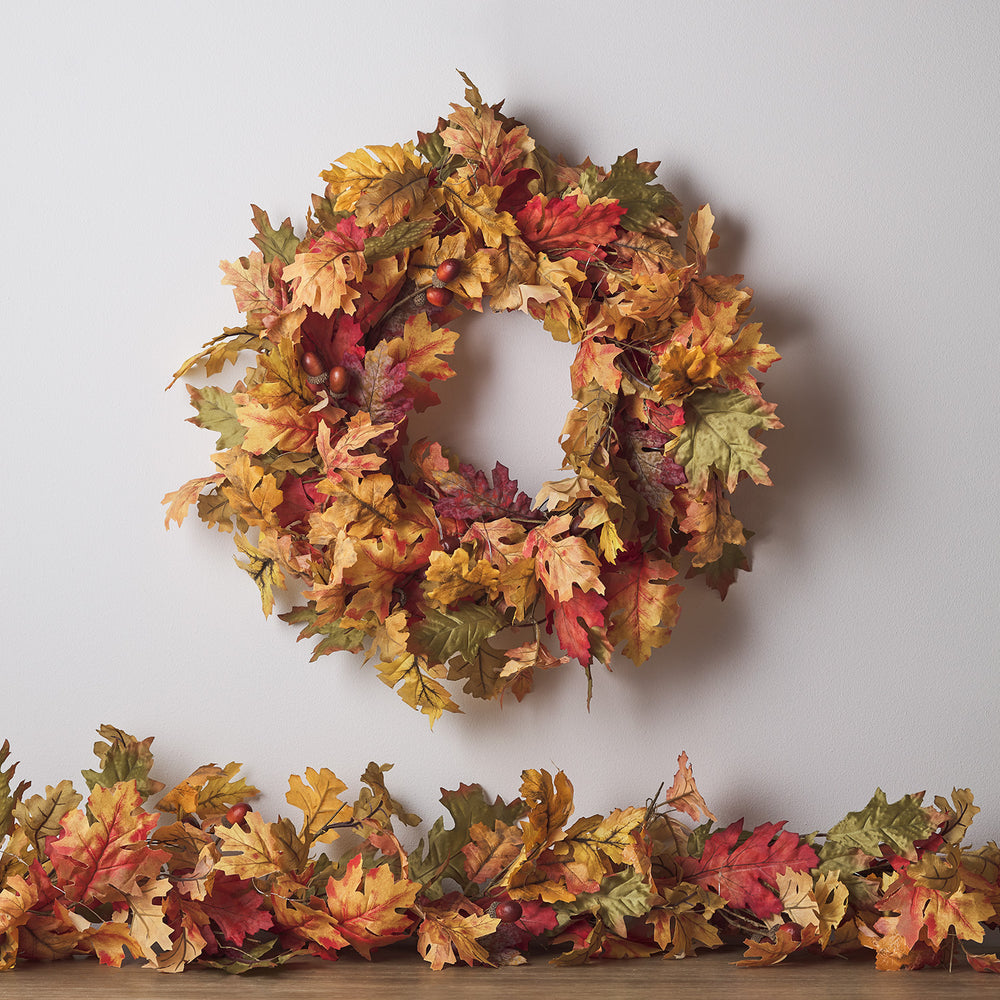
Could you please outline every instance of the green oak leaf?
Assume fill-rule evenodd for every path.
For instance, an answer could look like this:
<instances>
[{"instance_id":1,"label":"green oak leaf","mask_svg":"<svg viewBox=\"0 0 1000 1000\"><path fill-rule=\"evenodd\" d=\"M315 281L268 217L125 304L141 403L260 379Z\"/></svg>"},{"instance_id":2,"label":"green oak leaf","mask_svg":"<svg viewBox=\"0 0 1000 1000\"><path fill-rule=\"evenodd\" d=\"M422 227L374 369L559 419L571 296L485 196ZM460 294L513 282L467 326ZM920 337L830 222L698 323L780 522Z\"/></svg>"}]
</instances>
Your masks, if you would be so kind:
<instances>
[{"instance_id":1,"label":"green oak leaf","mask_svg":"<svg viewBox=\"0 0 1000 1000\"><path fill-rule=\"evenodd\" d=\"M370 263L375 260L394 256L398 253L422 243L435 225L435 219L420 219L418 220L405 220L389 227L383 235L370 237L365 240L364 255L366 262Z\"/></svg>"},{"instance_id":2,"label":"green oak leaf","mask_svg":"<svg viewBox=\"0 0 1000 1000\"><path fill-rule=\"evenodd\" d=\"M624 918L643 916L648 913L654 896L640 872L632 871L608 876L601 881L599 891L592 893L579 893L572 902L557 902L553 905L563 919L587 913L595 914L611 931L623 937L627 932Z\"/></svg>"},{"instance_id":3,"label":"green oak leaf","mask_svg":"<svg viewBox=\"0 0 1000 1000\"><path fill-rule=\"evenodd\" d=\"M720 599L724 600L730 587L734 582L739 571L750 571L749 562L742 546L725 541L721 557L717 560L699 567L691 566L686 574L686 579L690 579L698 575L704 574L706 585L719 593ZM754 532L743 530L747 542L753 536Z\"/></svg>"},{"instance_id":4,"label":"green oak leaf","mask_svg":"<svg viewBox=\"0 0 1000 1000\"><path fill-rule=\"evenodd\" d=\"M163 789L164 785L148 776L154 761L150 748L153 736L141 741L116 727L104 724L97 731L108 743L97 741L93 747L102 771L86 770L81 772L90 790L97 786L111 788L116 782L134 780L140 795L145 798Z\"/></svg>"},{"instance_id":5,"label":"green oak leaf","mask_svg":"<svg viewBox=\"0 0 1000 1000\"><path fill-rule=\"evenodd\" d=\"M44 837L58 836L63 832L60 823L63 816L78 806L82 800L82 796L77 793L67 778L54 787L47 785L45 795L34 795L14 806L14 815L19 825L36 851L42 853Z\"/></svg>"},{"instance_id":6,"label":"green oak leaf","mask_svg":"<svg viewBox=\"0 0 1000 1000\"><path fill-rule=\"evenodd\" d=\"M921 806L922 795L906 795L894 803L889 803L886 795L879 787L864 810L850 813L827 832L825 844L819 853L819 871L847 870L857 866L857 851L871 858L881 857L880 845L884 844L903 856L912 854L914 840L923 839L932 832L932 826L925 808Z\"/></svg>"},{"instance_id":7,"label":"green oak leaf","mask_svg":"<svg viewBox=\"0 0 1000 1000\"><path fill-rule=\"evenodd\" d=\"M456 655L469 662L475 658L483 642L501 630L505 624L504 619L493 607L464 603L451 610L430 609L424 620L415 631L414 639L433 663L446 663Z\"/></svg>"},{"instance_id":8,"label":"green oak leaf","mask_svg":"<svg viewBox=\"0 0 1000 1000\"><path fill-rule=\"evenodd\" d=\"M263 254L265 262L269 263L276 258L281 260L286 264L292 263L300 241L295 234L290 218L286 218L277 231L271 227L267 212L255 205L251 205L253 212L253 223L259 234L250 239Z\"/></svg>"},{"instance_id":9,"label":"green oak leaf","mask_svg":"<svg viewBox=\"0 0 1000 1000\"><path fill-rule=\"evenodd\" d=\"M315 602L311 601L307 606L294 607L291 611L278 615L282 620L290 624L305 624L298 636L297 640L319 636L320 640L314 648L310 662L315 662L319 657L337 651L345 650L351 652L358 652L362 647L367 636L363 630L353 627L344 627L338 622L321 622L318 626L316 622L321 617L315 609Z\"/></svg>"},{"instance_id":10,"label":"green oak leaf","mask_svg":"<svg viewBox=\"0 0 1000 1000\"><path fill-rule=\"evenodd\" d=\"M682 216L678 200L660 184L655 183L655 165L637 163L637 149L618 157L605 177L601 178L598 169L592 166L585 168L581 175L580 186L583 193L592 201L598 198L608 198L616 200L626 209L626 214L622 217L621 224L624 228L640 232L656 223L659 218L665 218L675 227L681 224Z\"/></svg>"},{"instance_id":11,"label":"green oak leaf","mask_svg":"<svg viewBox=\"0 0 1000 1000\"><path fill-rule=\"evenodd\" d=\"M691 490L697 493L705 490L713 470L722 478L728 491L734 491L741 473L746 472L755 483L769 485L768 469L759 459L765 447L751 435L754 430L781 428L782 424L774 414L776 404L768 403L761 398L748 396L737 390L721 392L705 389L691 393L684 405L685 424L675 429L676 443L672 454L675 461L684 466Z\"/></svg>"},{"instance_id":12,"label":"green oak leaf","mask_svg":"<svg viewBox=\"0 0 1000 1000\"><path fill-rule=\"evenodd\" d=\"M241 446L247 430L236 418L236 406L231 393L213 386L207 386L200 389L187 384L191 403L198 411L198 416L188 418L188 423L220 433L215 448L220 451Z\"/></svg>"},{"instance_id":13,"label":"green oak leaf","mask_svg":"<svg viewBox=\"0 0 1000 1000\"><path fill-rule=\"evenodd\" d=\"M30 785L30 782L20 782L16 788L12 788L11 783L17 764L15 763L5 770L0 772L0 841L11 833L14 811L20 803L23 794ZM9 741L5 740L0 750L0 768L6 762L10 752Z\"/></svg>"},{"instance_id":14,"label":"green oak leaf","mask_svg":"<svg viewBox=\"0 0 1000 1000\"><path fill-rule=\"evenodd\" d=\"M441 801L454 821L452 829L445 829L443 817L438 817L428 832L426 843L423 839L409 856L410 878L425 883L422 893L430 899L440 898L445 892L442 882L447 878L452 879L465 888L467 884L462 847L470 842L470 828L480 822L493 831L498 821L510 827L527 813L527 808L520 798L506 803L498 796L492 804L479 784L462 784L455 790L442 790Z\"/></svg>"}]
</instances>

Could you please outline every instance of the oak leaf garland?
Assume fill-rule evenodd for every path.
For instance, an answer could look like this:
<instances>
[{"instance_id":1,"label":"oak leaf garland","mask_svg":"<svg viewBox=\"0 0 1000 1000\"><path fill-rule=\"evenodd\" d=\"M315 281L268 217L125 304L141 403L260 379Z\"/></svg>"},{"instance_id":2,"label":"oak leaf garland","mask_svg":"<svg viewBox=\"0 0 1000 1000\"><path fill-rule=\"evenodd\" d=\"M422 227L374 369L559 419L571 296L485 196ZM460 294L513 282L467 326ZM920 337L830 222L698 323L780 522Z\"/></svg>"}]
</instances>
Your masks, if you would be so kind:
<instances>
[{"instance_id":1,"label":"oak leaf garland","mask_svg":"<svg viewBox=\"0 0 1000 1000\"><path fill-rule=\"evenodd\" d=\"M535 671L576 661L586 674L589 702L594 661L609 665L616 647L638 664L668 642L679 616L682 581L700 575L723 596L748 561L744 547L751 534L732 512L730 496L740 482L770 483L759 434L782 426L757 380L779 357L750 318L752 293L737 276L711 274L707 261L719 238L707 204L691 214L685 234L680 206L633 149L605 170L587 160L575 167L553 157L497 105L488 105L465 75L467 99L416 142L374 145L346 154L320 174L325 184L299 232L288 218L275 229L265 211L252 205L254 251L220 266L244 319L183 363L173 379L201 369L210 377L246 355L253 361L234 388L188 386L197 425L216 434L215 470L166 495L167 522L182 523L192 503L205 524L233 534L241 565L257 586L267 615L286 586L304 600L281 616L315 642L314 656L362 648L383 681L433 722L443 713L460 711L447 685L481 699L525 698ZM574 401L560 441L567 478L545 484L532 501L500 461L488 472L474 468L437 441L408 442L408 417L440 402L434 385L457 375L450 362L458 336L448 323L487 302L494 311L524 310L556 339L576 346L568 383Z\"/></svg>"},{"instance_id":2,"label":"oak leaf garland","mask_svg":"<svg viewBox=\"0 0 1000 1000\"><path fill-rule=\"evenodd\" d=\"M743 943L742 967L766 966L807 955L874 955L876 969L915 969L967 959L976 972L997 972L997 956L966 952L1000 924L1000 851L993 843L974 850L963 843L977 809L967 788L924 807L918 795L890 803L882 792L823 834L800 836L773 822L745 831L741 820L717 831L685 753L679 756L674 779L645 803L573 820L574 788L563 771L524 770L518 799L491 799L474 783L440 794L451 823L439 817L412 851L399 840L392 823L420 823L385 787L389 765L369 764L356 799L328 767L290 776L286 801L303 813L301 828L285 817L271 821L248 804L258 792L239 777L240 764L204 765L162 796L157 807L176 817L165 823L142 805L164 787L152 777L151 737L140 741L114 726L102 726L95 749L107 786L94 782L85 814L70 780L26 800L27 781L13 785L14 765L0 772L0 797L14 803L0 837L0 968L10 971L20 962L90 955L115 968L131 955L157 971L175 973L198 963L238 973L284 964L304 955L333 961L346 948L370 959L378 948L409 940L435 971L453 963L500 965L523 963L543 948L557 965L579 965L601 958L692 957L702 950ZM351 834L340 857L322 849L342 832Z\"/></svg>"}]
</instances>

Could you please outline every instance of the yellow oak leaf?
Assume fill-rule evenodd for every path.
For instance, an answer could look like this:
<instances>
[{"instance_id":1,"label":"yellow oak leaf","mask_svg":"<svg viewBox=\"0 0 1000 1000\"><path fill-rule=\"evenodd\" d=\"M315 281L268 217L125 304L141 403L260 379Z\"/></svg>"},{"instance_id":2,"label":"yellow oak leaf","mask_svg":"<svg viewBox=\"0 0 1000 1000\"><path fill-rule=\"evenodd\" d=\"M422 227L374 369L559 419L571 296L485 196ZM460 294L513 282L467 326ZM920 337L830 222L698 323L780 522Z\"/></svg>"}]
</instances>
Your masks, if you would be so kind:
<instances>
[{"instance_id":1,"label":"yellow oak leaf","mask_svg":"<svg viewBox=\"0 0 1000 1000\"><path fill-rule=\"evenodd\" d=\"M310 541L314 540L313 531L332 529L332 538L341 528L345 528L349 536L364 537L377 535L394 526L398 511L398 504L392 492L394 482L392 477L381 473L360 476L344 475L337 482L327 479L321 485L322 490L331 496L331 502L321 514L314 514L310 520Z\"/></svg>"},{"instance_id":2,"label":"yellow oak leaf","mask_svg":"<svg viewBox=\"0 0 1000 1000\"><path fill-rule=\"evenodd\" d=\"M477 962L492 965L488 951L477 940L493 933L500 924L499 919L487 915L480 908L464 897L456 898L452 895L437 901L422 903L423 919L418 929L418 950L434 971L440 971L447 964L454 964L460 959L470 966Z\"/></svg>"},{"instance_id":3,"label":"yellow oak leaf","mask_svg":"<svg viewBox=\"0 0 1000 1000\"><path fill-rule=\"evenodd\" d=\"M394 429L395 425L391 423L372 424L370 413L360 411L351 417L344 432L333 443L331 430L325 422L321 423L318 429L316 444L327 477L333 481L341 481L346 473L356 477L379 469L385 461L384 456L372 453L352 454L366 446L369 441ZM318 486L319 492L326 492L321 482Z\"/></svg>"},{"instance_id":4,"label":"yellow oak leaf","mask_svg":"<svg viewBox=\"0 0 1000 1000\"><path fill-rule=\"evenodd\" d=\"M426 572L426 581L434 586L427 589L428 599L445 607L449 606L466 597L476 597L487 593L493 600L499 592L500 571L487 559L480 559L473 563L467 550L460 548L450 554L437 550L430 553L430 562Z\"/></svg>"},{"instance_id":5,"label":"yellow oak leaf","mask_svg":"<svg viewBox=\"0 0 1000 1000\"><path fill-rule=\"evenodd\" d=\"M507 650L507 659L498 678L503 682L505 691L510 690L519 701L532 689L534 669L548 669L568 662L569 656L554 657L540 639Z\"/></svg>"},{"instance_id":6,"label":"yellow oak leaf","mask_svg":"<svg viewBox=\"0 0 1000 1000\"><path fill-rule=\"evenodd\" d=\"M368 188L391 172L403 172L409 167L420 167L423 162L416 152L413 142L409 141L403 145L397 143L392 146L372 145L344 155L320 175L327 182L326 195L334 204L335 211L349 211L353 209L361 196Z\"/></svg>"},{"instance_id":7,"label":"yellow oak leaf","mask_svg":"<svg viewBox=\"0 0 1000 1000\"><path fill-rule=\"evenodd\" d=\"M494 254L493 261L495 275L484 287L484 292L489 296L491 308L495 311L518 309L522 303L521 285L534 283L537 272L536 258L527 245L519 236L513 235L503 238Z\"/></svg>"},{"instance_id":8,"label":"yellow oak leaf","mask_svg":"<svg viewBox=\"0 0 1000 1000\"><path fill-rule=\"evenodd\" d=\"M496 820L493 829L483 823L476 823L469 827L469 841L460 849L465 857L464 868L469 881L482 886L486 886L503 873L519 856L522 844L520 832L517 827L507 825L502 820Z\"/></svg>"},{"instance_id":9,"label":"yellow oak leaf","mask_svg":"<svg viewBox=\"0 0 1000 1000\"><path fill-rule=\"evenodd\" d=\"M233 557L236 564L248 574L257 586L261 596L263 614L268 617L274 610L274 588L283 589L285 585L284 573L276 556L276 550L273 540L267 535L262 533L259 547L254 547L243 535L235 534L234 539L236 546L247 561L242 563L237 555Z\"/></svg>"},{"instance_id":10,"label":"yellow oak leaf","mask_svg":"<svg viewBox=\"0 0 1000 1000\"><path fill-rule=\"evenodd\" d=\"M688 347L675 343L659 356L661 378L656 387L657 394L664 403L676 403L696 389L713 381L722 370L718 359L713 353L707 353L699 346Z\"/></svg>"},{"instance_id":11,"label":"yellow oak leaf","mask_svg":"<svg viewBox=\"0 0 1000 1000\"><path fill-rule=\"evenodd\" d=\"M390 171L366 186L354 206L357 223L362 226L397 223L407 219L415 220L432 217L441 200L439 188L430 188L428 178L429 164L407 164L403 169Z\"/></svg>"},{"instance_id":12,"label":"yellow oak leaf","mask_svg":"<svg viewBox=\"0 0 1000 1000\"><path fill-rule=\"evenodd\" d=\"M573 811L573 786L562 770L556 773L554 781L548 770L529 769L522 772L521 797L529 807L528 817L521 823L524 840L525 857L537 848L548 846L561 836L563 826Z\"/></svg>"},{"instance_id":13,"label":"yellow oak leaf","mask_svg":"<svg viewBox=\"0 0 1000 1000\"><path fill-rule=\"evenodd\" d=\"M216 473L211 475L197 478L190 480L177 490L166 494L160 502L165 505L169 504L164 524L168 530L172 519L178 526L182 524L191 503L196 502L207 485L219 483L224 477L224 473Z\"/></svg>"},{"instance_id":14,"label":"yellow oak leaf","mask_svg":"<svg viewBox=\"0 0 1000 1000\"><path fill-rule=\"evenodd\" d=\"M692 553L691 565L695 567L706 566L721 559L726 545L743 545L746 541L742 523L733 515L728 498L723 495L721 482L714 478L709 481L706 491L698 495L679 490L674 494L685 506L685 516L678 525L679 529L691 536L685 550Z\"/></svg>"},{"instance_id":15,"label":"yellow oak leaf","mask_svg":"<svg viewBox=\"0 0 1000 1000\"><path fill-rule=\"evenodd\" d=\"M502 248L505 237L512 237L523 246L516 220L506 211L497 212L497 205L503 190L500 186L483 185L476 188L471 179L454 175L441 186L446 208L460 221L470 236L479 235L488 247Z\"/></svg>"},{"instance_id":16,"label":"yellow oak leaf","mask_svg":"<svg viewBox=\"0 0 1000 1000\"><path fill-rule=\"evenodd\" d=\"M718 245L719 238L717 234L713 232L715 218L708 204L700 206L690 217L686 241L685 253L687 261L696 265L699 272L704 273L706 269L706 260L709 250Z\"/></svg>"},{"instance_id":17,"label":"yellow oak leaf","mask_svg":"<svg viewBox=\"0 0 1000 1000\"><path fill-rule=\"evenodd\" d=\"M668 562L653 558L649 553L643 553L641 559L628 563L619 564L614 572L606 574L608 604L605 614L608 623L608 639L614 646L623 641L623 652L638 665L646 661L654 648L660 647L668 643L679 614L677 599L682 587L666 583L677 573Z\"/></svg>"},{"instance_id":18,"label":"yellow oak leaf","mask_svg":"<svg viewBox=\"0 0 1000 1000\"><path fill-rule=\"evenodd\" d=\"M274 448L287 452L308 453L312 451L318 427L322 422L314 410L289 401L275 405L264 405L251 401L249 394L241 393L233 397L236 402L236 418L247 432L240 447L254 455L262 455Z\"/></svg>"},{"instance_id":19,"label":"yellow oak leaf","mask_svg":"<svg viewBox=\"0 0 1000 1000\"><path fill-rule=\"evenodd\" d=\"M356 310L356 302L362 293L350 283L364 276L366 264L363 252L363 239L336 232L328 232L312 243L306 252L296 253L294 261L283 269L283 280L293 285L292 308L306 307L324 316L332 316L338 309L352 316Z\"/></svg>"},{"instance_id":20,"label":"yellow oak leaf","mask_svg":"<svg viewBox=\"0 0 1000 1000\"><path fill-rule=\"evenodd\" d=\"M846 914L849 897L848 887L840 880L839 872L832 871L825 874L816 875L813 890L817 906L818 926L818 942L825 949L833 933L840 924Z\"/></svg>"},{"instance_id":21,"label":"yellow oak leaf","mask_svg":"<svg viewBox=\"0 0 1000 1000\"><path fill-rule=\"evenodd\" d=\"M524 543L523 556L535 558L537 577L548 592L558 601L565 602L571 598L574 584L582 591L593 591L602 595L605 589L599 575L599 558L582 538L571 534L563 538L558 537L570 529L572 517L569 513L548 518L546 524L530 531Z\"/></svg>"},{"instance_id":22,"label":"yellow oak leaf","mask_svg":"<svg viewBox=\"0 0 1000 1000\"><path fill-rule=\"evenodd\" d=\"M321 843L330 843L340 835L334 828L323 832L324 827L338 818L345 819L353 818L351 812L337 796L348 788L334 773L325 767L318 771L311 767L306 769L304 782L300 775L290 775L289 780L289 790L285 796L287 802L301 810L304 815L303 826L299 835L302 841L309 846L315 841Z\"/></svg>"},{"instance_id":23,"label":"yellow oak leaf","mask_svg":"<svg viewBox=\"0 0 1000 1000\"><path fill-rule=\"evenodd\" d=\"M307 863L308 847L297 835L290 820L285 818L268 824L256 810L246 814L243 824L246 829L239 825L216 827L221 857L217 865L218 870L244 879L261 878L277 874L297 871Z\"/></svg>"},{"instance_id":24,"label":"yellow oak leaf","mask_svg":"<svg viewBox=\"0 0 1000 1000\"><path fill-rule=\"evenodd\" d=\"M701 887L683 882L664 891L662 903L652 907L645 921L652 926L655 941L664 952L664 958L680 959L695 956L699 947L718 948L723 942L717 930L710 922L716 911L724 907L724 899Z\"/></svg>"},{"instance_id":25,"label":"yellow oak leaf","mask_svg":"<svg viewBox=\"0 0 1000 1000\"><path fill-rule=\"evenodd\" d=\"M252 463L249 454L239 451L214 456L226 477L219 487L236 514L248 524L254 526L266 526L277 521L273 510L281 504L283 497L275 477Z\"/></svg>"}]
</instances>

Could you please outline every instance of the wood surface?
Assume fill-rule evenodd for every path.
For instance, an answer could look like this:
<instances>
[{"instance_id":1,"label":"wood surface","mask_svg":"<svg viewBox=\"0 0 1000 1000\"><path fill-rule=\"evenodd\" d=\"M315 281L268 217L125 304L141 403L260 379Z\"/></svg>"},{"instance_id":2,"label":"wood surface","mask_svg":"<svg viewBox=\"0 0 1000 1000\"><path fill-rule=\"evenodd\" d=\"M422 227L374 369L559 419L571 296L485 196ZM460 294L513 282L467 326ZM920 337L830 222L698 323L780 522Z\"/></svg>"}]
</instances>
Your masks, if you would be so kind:
<instances>
[{"instance_id":1,"label":"wood surface","mask_svg":"<svg viewBox=\"0 0 1000 1000\"><path fill-rule=\"evenodd\" d=\"M176 975L157 973L136 964L117 969L102 967L92 959L45 963L23 963L10 972L0 973L1 1000L116 1000L235 998L242 1000L305 1000L309 998L366 1000L422 1000L428 998L534 1000L626 998L630 1000L708 1000L716 997L737 1000L782 1000L787 997L814 1000L895 1000L1000 998L1000 977L975 972L961 959L950 974L946 968L894 973L876 971L871 960L790 960L775 967L760 969L737 968L730 964L741 957L741 950L704 953L695 959L677 961L657 959L601 962L584 967L552 967L544 956L534 957L528 965L498 969L460 966L434 972L411 950L378 951L371 964L351 954L336 962L310 961L236 977L212 969L194 968Z\"/></svg>"}]
</instances>

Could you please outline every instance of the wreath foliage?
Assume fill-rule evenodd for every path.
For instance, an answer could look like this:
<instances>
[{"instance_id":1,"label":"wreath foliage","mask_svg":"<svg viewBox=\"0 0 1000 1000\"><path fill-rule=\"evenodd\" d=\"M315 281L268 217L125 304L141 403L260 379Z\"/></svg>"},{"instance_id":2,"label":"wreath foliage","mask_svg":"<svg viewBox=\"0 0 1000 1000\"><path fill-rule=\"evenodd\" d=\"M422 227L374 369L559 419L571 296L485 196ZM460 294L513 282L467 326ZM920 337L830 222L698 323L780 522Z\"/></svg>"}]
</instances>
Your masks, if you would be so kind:
<instances>
[{"instance_id":1,"label":"wreath foliage","mask_svg":"<svg viewBox=\"0 0 1000 1000\"><path fill-rule=\"evenodd\" d=\"M274 591L295 580L306 602L281 616L317 642L314 655L363 648L385 683L434 721L445 711L459 711L444 681L479 699L524 698L536 671L576 660L588 674L594 660L607 666L616 647L638 665L669 640L679 612L680 574L700 575L724 597L739 569L749 569L743 547L749 534L731 510L729 496L741 480L769 484L759 432L781 426L756 379L779 357L749 320L752 293L739 276L712 275L706 260L717 239L707 204L692 214L682 241L680 205L632 150L607 169L553 158L496 105L488 106L467 78L466 101L415 143L371 146L346 155L324 172L301 238L288 218L275 230L265 211L253 206L254 252L221 266L246 322L210 341L175 374L175 379L200 366L211 376L249 351L257 358L233 389L188 387L197 414L191 421L218 434L215 471L165 496L168 521L182 522L192 502L207 525L234 534L242 565L259 587L265 615L273 611ZM487 475L430 439L407 443L407 417L439 402L433 382L455 375L448 362L458 335L446 325L467 311L482 311L484 300L494 311L524 310L557 339L577 346L569 374L574 402L561 438L566 475L528 498L500 462Z\"/></svg>"},{"instance_id":2,"label":"wreath foliage","mask_svg":"<svg viewBox=\"0 0 1000 1000\"><path fill-rule=\"evenodd\" d=\"M727 944L744 945L743 966L756 967L807 956L874 956L879 970L949 965L964 953L978 971L1000 972L1000 958L966 950L1000 925L1000 853L994 843L975 850L962 844L977 809L967 788L923 805L923 792L891 802L881 790L825 833L802 836L770 822L746 830L741 819L718 829L683 753L673 779L644 803L574 820L573 787L563 771L524 770L518 799L490 799L478 783L441 791L447 815L433 822L415 847L403 845L399 828L420 823L386 788L387 765L368 764L356 795L327 767L291 776L285 800L302 819L267 819L250 805L259 792L239 775L241 764L205 765L169 791L152 776L151 738L140 740L112 726L101 726L97 770L85 770L87 803L68 779L27 798L28 782L15 783L7 742L0 749L0 971L24 960L90 955L118 967L129 955L164 973L207 964L237 974L307 956L333 960L352 950L367 958L384 946L410 940L435 970L450 964L521 964L541 949L561 965L607 958L685 958ZM159 812L148 812L142 803L152 797Z\"/></svg>"}]
</instances>

